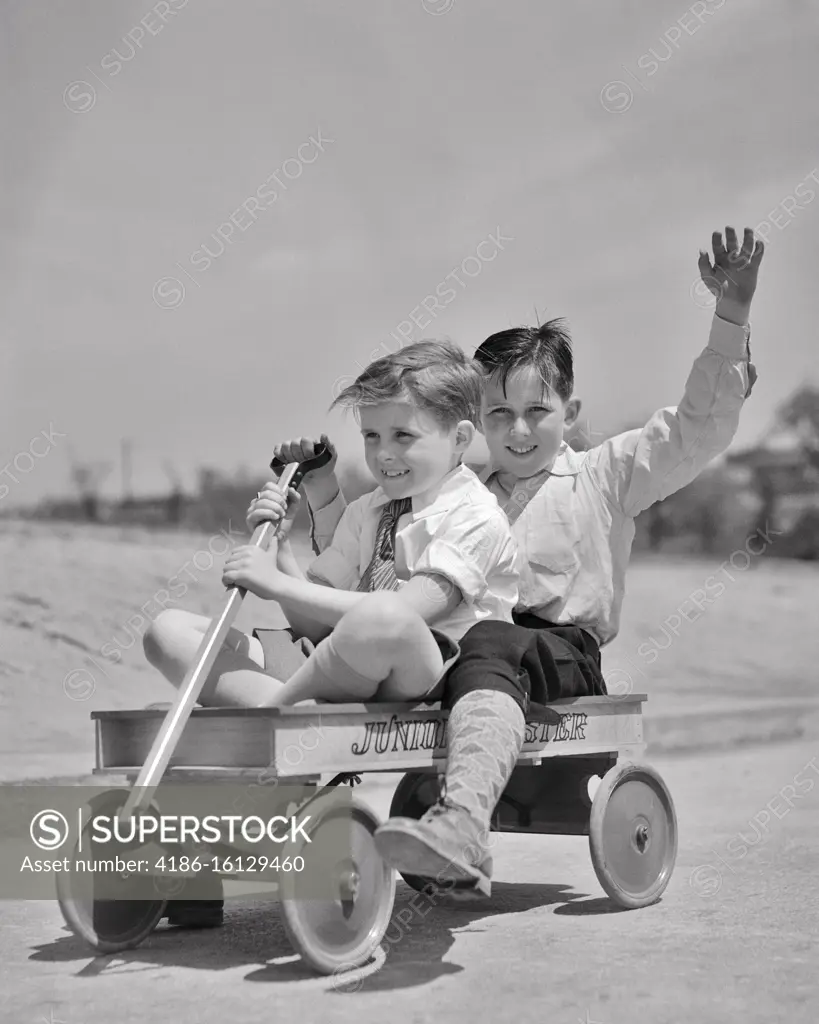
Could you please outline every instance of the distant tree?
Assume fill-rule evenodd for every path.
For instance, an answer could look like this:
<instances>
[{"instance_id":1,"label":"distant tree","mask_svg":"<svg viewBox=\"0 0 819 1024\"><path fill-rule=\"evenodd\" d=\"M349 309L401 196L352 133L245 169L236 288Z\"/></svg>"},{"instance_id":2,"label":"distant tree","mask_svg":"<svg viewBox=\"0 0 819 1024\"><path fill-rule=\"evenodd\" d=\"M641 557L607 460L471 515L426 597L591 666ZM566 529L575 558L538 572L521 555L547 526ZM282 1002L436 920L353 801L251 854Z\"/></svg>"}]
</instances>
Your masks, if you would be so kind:
<instances>
[{"instance_id":1,"label":"distant tree","mask_svg":"<svg viewBox=\"0 0 819 1024\"><path fill-rule=\"evenodd\" d=\"M89 522L99 522L99 488L112 469L112 464L105 462L79 463L71 449L70 453L71 463L71 478L78 492L80 505L84 518Z\"/></svg>"},{"instance_id":2,"label":"distant tree","mask_svg":"<svg viewBox=\"0 0 819 1024\"><path fill-rule=\"evenodd\" d=\"M666 498L663 504L671 526L669 532L676 535L687 535L693 538L697 552L713 555L724 545L736 543L742 539L748 526L748 511L740 497L743 487L722 464L706 468L698 477L685 487Z\"/></svg>"},{"instance_id":3,"label":"distant tree","mask_svg":"<svg viewBox=\"0 0 819 1024\"><path fill-rule=\"evenodd\" d=\"M667 534L668 524L663 502L656 502L645 511L646 528L649 550L656 552L660 550Z\"/></svg>"},{"instance_id":4,"label":"distant tree","mask_svg":"<svg viewBox=\"0 0 819 1024\"><path fill-rule=\"evenodd\" d=\"M756 470L753 475L753 483L760 502L753 526L752 533L766 533L768 524L774 520L776 511L776 491L772 480L769 474L761 470Z\"/></svg>"},{"instance_id":5,"label":"distant tree","mask_svg":"<svg viewBox=\"0 0 819 1024\"><path fill-rule=\"evenodd\" d=\"M819 387L812 384L807 384L799 388L780 405L776 413L776 421L778 426L794 429L803 436L808 443L812 443L811 447L819 448Z\"/></svg>"},{"instance_id":6,"label":"distant tree","mask_svg":"<svg viewBox=\"0 0 819 1024\"><path fill-rule=\"evenodd\" d=\"M819 482L819 387L809 384L799 388L784 402L780 405L776 412L775 429L792 431L800 439L804 461L805 481Z\"/></svg>"},{"instance_id":7,"label":"distant tree","mask_svg":"<svg viewBox=\"0 0 819 1024\"><path fill-rule=\"evenodd\" d=\"M803 512L791 530L782 539L777 541L776 553L782 557L789 557L803 560L814 561L819 560L819 508L809 508Z\"/></svg>"},{"instance_id":8,"label":"distant tree","mask_svg":"<svg viewBox=\"0 0 819 1024\"><path fill-rule=\"evenodd\" d=\"M774 429L779 431L790 430L800 440L802 460L801 476L794 479L793 486L805 493L815 492L815 496L819 499L819 388L814 384L805 384L792 393L777 409ZM794 525L777 545L778 552L785 556L811 560L819 559L819 500L815 506L805 510ZM759 519L762 525L775 517L776 495L769 474L757 473L757 489L764 507L760 509Z\"/></svg>"},{"instance_id":9,"label":"distant tree","mask_svg":"<svg viewBox=\"0 0 819 1024\"><path fill-rule=\"evenodd\" d=\"M167 521L174 525L178 525L183 521L186 500L182 482L177 469L170 460L164 460L163 467L171 486L170 490L165 500L165 507Z\"/></svg>"}]
</instances>

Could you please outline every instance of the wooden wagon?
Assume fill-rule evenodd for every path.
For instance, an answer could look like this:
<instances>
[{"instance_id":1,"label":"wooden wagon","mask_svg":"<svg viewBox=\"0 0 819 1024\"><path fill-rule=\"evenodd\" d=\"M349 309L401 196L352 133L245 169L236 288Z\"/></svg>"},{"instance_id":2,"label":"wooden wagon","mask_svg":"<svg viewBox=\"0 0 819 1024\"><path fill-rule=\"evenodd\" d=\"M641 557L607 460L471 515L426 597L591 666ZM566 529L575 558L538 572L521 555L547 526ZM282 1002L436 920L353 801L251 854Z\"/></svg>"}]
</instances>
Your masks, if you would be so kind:
<instances>
[{"instance_id":1,"label":"wooden wagon","mask_svg":"<svg viewBox=\"0 0 819 1024\"><path fill-rule=\"evenodd\" d=\"M286 872L275 877L284 923L296 950L317 970L326 974L358 966L369 960L389 925L395 893L395 875L378 854L373 838L379 823L371 809L353 796L344 806L330 799L340 783L356 781L363 772L402 772L392 800L391 814L418 818L437 801L446 752L446 715L437 706L372 704L299 706L277 710L201 709L194 706L246 592L233 586L221 615L213 621L170 709L96 712L96 774L102 783L112 775L133 779L131 789L103 791L93 801L92 812L106 811L125 822L147 814L160 784L241 783L265 793L285 783L302 787L298 810L309 809L309 825L294 844L292 863L299 858L306 866L322 847L326 858L318 863L327 883L322 895L306 895ZM673 801L657 772L638 761L644 751L641 695L578 698L554 702L527 722L525 741L518 764L493 815L494 831L588 836L594 868L606 893L621 906L636 908L656 901L668 884L676 856L677 832ZM67 923L97 950L113 953L139 944L162 920L171 893L159 885L135 890L133 875L126 870L114 878L68 872L58 875L58 898ZM221 845L205 846L188 862L195 865L193 883L181 882L185 898L206 899L222 894L222 878L244 876ZM324 451L309 462L281 467L280 487L297 487L304 474L330 458ZM329 859L321 837L338 830L339 823L346 826L344 849ZM267 522L256 528L252 543L264 546L277 527ZM440 887L441 880L404 876L413 888ZM591 799L589 780L602 779Z\"/></svg>"},{"instance_id":2,"label":"wooden wagon","mask_svg":"<svg viewBox=\"0 0 819 1024\"><path fill-rule=\"evenodd\" d=\"M676 819L672 799L656 771L639 760L643 752L643 694L618 697L587 697L555 702L527 723L525 742L516 768L493 816L494 831L588 836L593 866L606 893L621 906L635 908L657 901L669 882L676 854ZM392 798L391 814L418 818L437 800L446 754L446 713L434 706L348 704L270 709L193 709L165 769L162 784L239 783L265 788L273 782L303 786L312 813L310 835L319 842L323 827L339 814L339 804L321 804L321 796L340 783L357 780L364 773L403 773ZM378 855L372 837L380 821L367 805L353 797L342 812L349 816L350 849L337 873L337 893L313 900L281 892L279 900L287 932L297 952L324 974L363 964L377 948L389 924L395 895L395 875ZM70 926L100 951L111 952L135 946L151 933L165 913L167 899L129 899L126 879L120 901L96 897L84 877L81 893L71 874L60 877L60 902ZM102 783L113 775L138 781L167 718L161 710L95 712L96 774ZM221 894L221 877L242 878L241 872L224 872L225 859L216 852L217 888L198 890L207 895ZM418 890L437 885L435 880L405 876L405 881ZM589 794L589 780L602 778L592 799ZM113 790L113 805L122 806L125 794Z\"/></svg>"}]
</instances>

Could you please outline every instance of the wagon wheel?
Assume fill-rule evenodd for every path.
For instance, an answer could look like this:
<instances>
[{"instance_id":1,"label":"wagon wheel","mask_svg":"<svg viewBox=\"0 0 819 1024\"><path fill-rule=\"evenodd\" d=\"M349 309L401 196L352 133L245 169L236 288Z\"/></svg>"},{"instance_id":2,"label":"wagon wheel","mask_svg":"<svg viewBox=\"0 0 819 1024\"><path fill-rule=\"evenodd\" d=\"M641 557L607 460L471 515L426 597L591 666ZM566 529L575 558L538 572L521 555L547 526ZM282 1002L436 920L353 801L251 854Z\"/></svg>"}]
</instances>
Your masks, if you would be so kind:
<instances>
[{"instance_id":1,"label":"wagon wheel","mask_svg":"<svg viewBox=\"0 0 819 1024\"><path fill-rule=\"evenodd\" d=\"M426 772L408 772L403 775L394 792L390 808L390 817L405 817L418 820L433 806L438 802L441 792L440 776ZM434 878L398 872L409 886L419 892L439 893L458 897L462 892L470 894L476 889L474 883L469 881L447 881L444 885ZM497 828L497 809L492 815L491 828Z\"/></svg>"},{"instance_id":2,"label":"wagon wheel","mask_svg":"<svg viewBox=\"0 0 819 1024\"><path fill-rule=\"evenodd\" d=\"M439 778L436 774L421 772L406 772L395 789L390 808L390 817L405 817L418 820L437 802L440 796L440 785ZM421 892L433 890L437 891L439 887L435 879L399 872L404 881L415 890Z\"/></svg>"},{"instance_id":3,"label":"wagon wheel","mask_svg":"<svg viewBox=\"0 0 819 1024\"><path fill-rule=\"evenodd\" d=\"M620 763L605 774L592 802L589 839L592 862L601 885L609 897L621 906L631 909L645 906L657 901L667 886L673 870L677 851L677 823L673 801L660 775L651 766L632 763Z\"/></svg>"},{"instance_id":4,"label":"wagon wheel","mask_svg":"<svg viewBox=\"0 0 819 1024\"><path fill-rule=\"evenodd\" d=\"M377 852L373 836L380 822L368 808L354 801L351 806L328 805L324 808L311 803L312 820L305 830L310 838L310 844L301 839L291 858L304 857L304 870L282 876L282 916L285 929L295 950L315 969L325 975L341 969L358 967L367 962L379 945L389 924L395 893L395 875ZM327 878L330 878L333 896L327 895ZM313 882L315 896L310 893L311 875Z\"/></svg>"},{"instance_id":5,"label":"wagon wheel","mask_svg":"<svg viewBox=\"0 0 819 1024\"><path fill-rule=\"evenodd\" d=\"M72 931L102 953L112 953L135 947L153 931L163 915L166 903L162 895L152 891L145 876L107 873L103 875L81 871L71 871L57 874L57 896L64 919ZM114 815L124 804L128 796L128 790L108 792L90 802L91 813L83 829L81 854L77 843L69 859L73 863L77 858L85 860L111 858L111 849L91 839L91 818L99 814ZM117 844L117 853L125 851L124 844ZM116 892L116 897L111 899L112 892Z\"/></svg>"}]
</instances>

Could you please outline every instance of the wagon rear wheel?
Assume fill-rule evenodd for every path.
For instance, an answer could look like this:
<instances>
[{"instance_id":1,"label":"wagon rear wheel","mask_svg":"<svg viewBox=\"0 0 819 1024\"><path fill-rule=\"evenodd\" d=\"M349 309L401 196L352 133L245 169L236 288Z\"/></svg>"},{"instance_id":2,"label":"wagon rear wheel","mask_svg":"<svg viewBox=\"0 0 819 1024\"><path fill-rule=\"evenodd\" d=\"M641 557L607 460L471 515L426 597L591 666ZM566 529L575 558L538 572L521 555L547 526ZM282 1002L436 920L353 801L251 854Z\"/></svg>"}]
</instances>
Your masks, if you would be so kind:
<instances>
[{"instance_id":1,"label":"wagon rear wheel","mask_svg":"<svg viewBox=\"0 0 819 1024\"><path fill-rule=\"evenodd\" d=\"M306 830L311 843L302 841L291 859L304 858L304 869L282 881L282 919L293 947L316 970L324 974L357 967L367 962L378 947L389 924L395 893L395 875L378 853L373 838L380 822L367 807L355 802L349 807L330 806L323 810L311 804L312 820ZM311 876L320 895L310 894ZM331 892L327 894L326 879L330 880Z\"/></svg>"},{"instance_id":2,"label":"wagon rear wheel","mask_svg":"<svg viewBox=\"0 0 819 1024\"><path fill-rule=\"evenodd\" d=\"M590 849L593 866L601 885L609 897L622 906L631 909L645 906L658 901L670 880L677 854L677 822L673 801L660 775L648 765L621 763L607 772L595 794L590 815Z\"/></svg>"},{"instance_id":3,"label":"wagon rear wheel","mask_svg":"<svg viewBox=\"0 0 819 1024\"><path fill-rule=\"evenodd\" d=\"M436 774L420 772L406 772L400 781L393 795L390 810L390 817L403 817L419 820L439 799L441 793L439 778ZM421 892L439 889L437 882L433 879L411 874L400 873L404 881L415 890Z\"/></svg>"}]
</instances>

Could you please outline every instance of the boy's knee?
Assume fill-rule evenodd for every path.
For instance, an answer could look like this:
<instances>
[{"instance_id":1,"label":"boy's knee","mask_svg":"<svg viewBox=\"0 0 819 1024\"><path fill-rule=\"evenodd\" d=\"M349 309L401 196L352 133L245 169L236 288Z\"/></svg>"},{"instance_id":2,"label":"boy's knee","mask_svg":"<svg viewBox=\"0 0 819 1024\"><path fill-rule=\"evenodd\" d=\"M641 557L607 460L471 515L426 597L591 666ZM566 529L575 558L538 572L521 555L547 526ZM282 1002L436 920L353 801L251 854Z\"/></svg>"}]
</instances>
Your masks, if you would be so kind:
<instances>
[{"instance_id":1,"label":"boy's knee","mask_svg":"<svg viewBox=\"0 0 819 1024\"><path fill-rule=\"evenodd\" d=\"M163 657L164 651L158 636L155 630L156 623L152 622L148 628L142 638L143 652L146 659L153 667L158 667Z\"/></svg>"},{"instance_id":2,"label":"boy's knee","mask_svg":"<svg viewBox=\"0 0 819 1024\"><path fill-rule=\"evenodd\" d=\"M145 657L152 666L157 667L162 663L165 657L169 638L180 635L184 627L184 613L177 609L164 609L149 625L142 638Z\"/></svg>"},{"instance_id":3,"label":"boy's knee","mask_svg":"<svg viewBox=\"0 0 819 1024\"><path fill-rule=\"evenodd\" d=\"M408 629L416 615L395 593L382 591L370 594L363 598L338 626L352 631L358 640L371 644L388 646L392 649L409 635Z\"/></svg>"}]
</instances>

